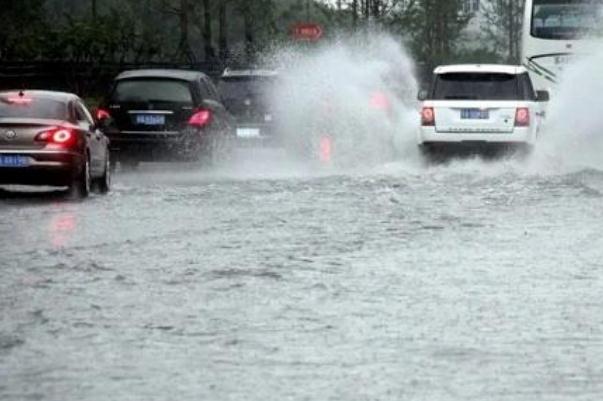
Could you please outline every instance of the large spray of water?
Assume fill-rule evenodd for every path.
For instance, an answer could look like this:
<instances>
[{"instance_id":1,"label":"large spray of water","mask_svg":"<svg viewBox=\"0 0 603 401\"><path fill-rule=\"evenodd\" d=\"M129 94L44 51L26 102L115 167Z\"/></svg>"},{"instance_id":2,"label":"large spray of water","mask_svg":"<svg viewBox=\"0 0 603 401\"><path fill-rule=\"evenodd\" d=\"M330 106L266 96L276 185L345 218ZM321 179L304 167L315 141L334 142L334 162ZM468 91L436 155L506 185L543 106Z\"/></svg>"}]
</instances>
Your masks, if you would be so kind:
<instances>
[{"instance_id":1,"label":"large spray of water","mask_svg":"<svg viewBox=\"0 0 603 401\"><path fill-rule=\"evenodd\" d=\"M536 157L538 162L548 162L553 161L557 168L570 169L579 169L586 168L603 169L603 68L603 45L592 54L579 60L567 68L558 87L552 95L552 99L547 111L548 115L538 147Z\"/></svg>"},{"instance_id":2,"label":"large spray of water","mask_svg":"<svg viewBox=\"0 0 603 401\"><path fill-rule=\"evenodd\" d=\"M327 159L337 166L369 166L405 156L414 145L414 136L417 125L416 94L417 88L413 63L398 41L384 34L373 34L336 40L312 50L300 50L282 49L272 56L280 66L280 81L271 96L273 107L281 117L277 122L279 134L284 135L284 141L290 155L308 160Z\"/></svg>"}]
</instances>

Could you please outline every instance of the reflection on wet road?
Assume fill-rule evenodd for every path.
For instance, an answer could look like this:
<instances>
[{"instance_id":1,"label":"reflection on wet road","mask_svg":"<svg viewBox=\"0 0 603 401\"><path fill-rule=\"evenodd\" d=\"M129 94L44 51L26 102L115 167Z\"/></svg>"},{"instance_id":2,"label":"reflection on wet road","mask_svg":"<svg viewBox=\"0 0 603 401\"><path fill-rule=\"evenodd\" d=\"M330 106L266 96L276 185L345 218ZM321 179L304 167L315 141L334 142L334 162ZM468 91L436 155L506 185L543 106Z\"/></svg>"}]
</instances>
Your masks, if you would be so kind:
<instances>
[{"instance_id":1,"label":"reflection on wet road","mask_svg":"<svg viewBox=\"0 0 603 401\"><path fill-rule=\"evenodd\" d=\"M601 301L603 246L600 221L603 192L603 172L587 170L560 174L527 173L512 163L484 164L474 161L430 168L394 164L361 172L325 172L241 169L219 173L146 170L117 178L114 192L106 197L96 196L85 202L67 202L57 195L19 197L5 192L0 203L0 399L13 400L200 400L597 400L603 397L603 308Z\"/></svg>"}]
</instances>

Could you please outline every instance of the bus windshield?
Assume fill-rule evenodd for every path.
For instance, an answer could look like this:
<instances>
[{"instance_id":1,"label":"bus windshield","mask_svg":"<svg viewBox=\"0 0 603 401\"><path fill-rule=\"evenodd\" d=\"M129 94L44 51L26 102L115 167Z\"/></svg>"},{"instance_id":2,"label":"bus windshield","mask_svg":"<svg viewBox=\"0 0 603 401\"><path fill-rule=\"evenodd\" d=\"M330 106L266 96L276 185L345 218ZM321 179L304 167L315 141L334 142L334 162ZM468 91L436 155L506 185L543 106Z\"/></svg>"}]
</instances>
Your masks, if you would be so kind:
<instances>
[{"instance_id":1,"label":"bus windshield","mask_svg":"<svg viewBox=\"0 0 603 401\"><path fill-rule=\"evenodd\" d=\"M603 0L534 0L532 19L531 35L536 38L549 39L577 39L592 36L600 36L603 31Z\"/></svg>"}]
</instances>

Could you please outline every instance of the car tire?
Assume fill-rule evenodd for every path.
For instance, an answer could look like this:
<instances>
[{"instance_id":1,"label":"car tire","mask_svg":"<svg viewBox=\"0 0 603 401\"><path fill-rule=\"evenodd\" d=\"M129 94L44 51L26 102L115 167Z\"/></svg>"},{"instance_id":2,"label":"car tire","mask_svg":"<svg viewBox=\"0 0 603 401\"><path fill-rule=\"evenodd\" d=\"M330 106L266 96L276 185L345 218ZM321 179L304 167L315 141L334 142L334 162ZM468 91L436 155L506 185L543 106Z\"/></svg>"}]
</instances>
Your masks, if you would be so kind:
<instances>
[{"instance_id":1,"label":"car tire","mask_svg":"<svg viewBox=\"0 0 603 401\"><path fill-rule=\"evenodd\" d=\"M438 154L438 152L432 147L428 145L422 144L424 145L419 145L419 151L421 159L424 163L428 165L440 163L442 162L442 156Z\"/></svg>"},{"instance_id":2,"label":"car tire","mask_svg":"<svg viewBox=\"0 0 603 401\"><path fill-rule=\"evenodd\" d=\"M228 136L217 134L213 134L210 138L206 146L205 151L203 157L203 162L210 166L214 167L219 165L229 160L232 150L232 142Z\"/></svg>"},{"instance_id":3,"label":"car tire","mask_svg":"<svg viewBox=\"0 0 603 401\"><path fill-rule=\"evenodd\" d=\"M78 173L71 184L69 188L69 193L72 198L77 199L83 199L89 196L92 183L91 174L90 163L90 159L88 155L86 155L83 163L80 167Z\"/></svg>"},{"instance_id":4,"label":"car tire","mask_svg":"<svg viewBox=\"0 0 603 401\"><path fill-rule=\"evenodd\" d=\"M525 144L517 145L515 150L514 152L517 157L521 160L525 160L530 158L534 152L534 145L525 143L527 144Z\"/></svg>"},{"instance_id":5,"label":"car tire","mask_svg":"<svg viewBox=\"0 0 603 401\"><path fill-rule=\"evenodd\" d=\"M114 174L116 172L117 168L117 161L112 158L111 157L110 164L110 170L111 174Z\"/></svg>"},{"instance_id":6,"label":"car tire","mask_svg":"<svg viewBox=\"0 0 603 401\"><path fill-rule=\"evenodd\" d=\"M102 176L95 180L95 189L98 193L102 194L106 194L110 192L111 186L112 170L112 166L109 154L107 151L107 157L105 163L105 168L104 172Z\"/></svg>"}]
</instances>

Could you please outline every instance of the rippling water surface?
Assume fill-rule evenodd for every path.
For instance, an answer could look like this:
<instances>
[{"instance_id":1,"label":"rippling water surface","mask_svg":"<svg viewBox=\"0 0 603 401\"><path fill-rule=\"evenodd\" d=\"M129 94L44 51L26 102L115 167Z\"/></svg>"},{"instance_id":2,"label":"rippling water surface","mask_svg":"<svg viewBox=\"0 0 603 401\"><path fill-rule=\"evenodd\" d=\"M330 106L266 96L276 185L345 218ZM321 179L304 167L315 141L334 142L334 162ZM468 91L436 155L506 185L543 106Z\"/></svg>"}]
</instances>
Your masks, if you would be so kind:
<instances>
[{"instance_id":1,"label":"rippling water surface","mask_svg":"<svg viewBox=\"0 0 603 401\"><path fill-rule=\"evenodd\" d=\"M96 196L83 203L66 202L60 194L24 194L3 191L0 204L0 399L13 400L601 400L603 396L603 261L603 173L597 170L535 171L522 163L468 161L428 168L397 163L363 171L313 171L309 169L253 169L244 164L231 171L203 173L155 168L116 178L115 189L108 197Z\"/></svg>"}]
</instances>

